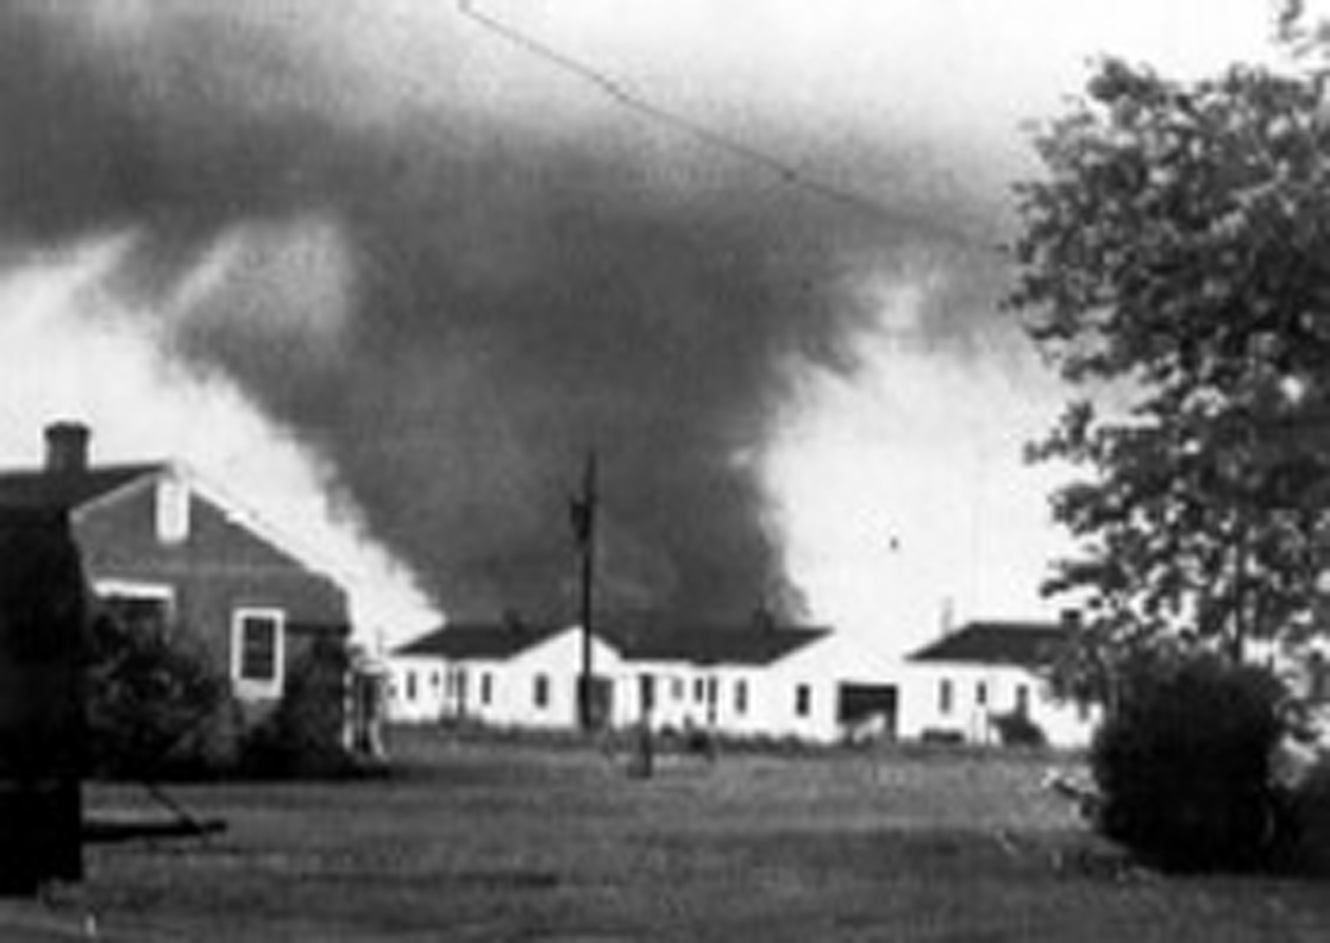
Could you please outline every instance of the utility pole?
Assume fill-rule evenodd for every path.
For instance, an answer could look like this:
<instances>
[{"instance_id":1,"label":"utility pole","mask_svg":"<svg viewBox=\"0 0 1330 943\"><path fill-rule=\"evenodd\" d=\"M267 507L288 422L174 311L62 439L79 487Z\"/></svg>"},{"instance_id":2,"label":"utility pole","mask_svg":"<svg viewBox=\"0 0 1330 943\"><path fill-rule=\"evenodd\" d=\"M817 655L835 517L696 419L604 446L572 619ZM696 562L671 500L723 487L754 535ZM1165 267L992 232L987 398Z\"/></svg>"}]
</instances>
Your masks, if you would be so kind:
<instances>
[{"instance_id":1,"label":"utility pole","mask_svg":"<svg viewBox=\"0 0 1330 943\"><path fill-rule=\"evenodd\" d=\"M584 731L592 731L598 722L595 699L595 680L592 656L596 535L597 489L597 456L593 448L587 455L581 494L572 500L570 508L573 529L579 550L581 566L580 580L581 654L581 666L578 685L578 721Z\"/></svg>"}]
</instances>

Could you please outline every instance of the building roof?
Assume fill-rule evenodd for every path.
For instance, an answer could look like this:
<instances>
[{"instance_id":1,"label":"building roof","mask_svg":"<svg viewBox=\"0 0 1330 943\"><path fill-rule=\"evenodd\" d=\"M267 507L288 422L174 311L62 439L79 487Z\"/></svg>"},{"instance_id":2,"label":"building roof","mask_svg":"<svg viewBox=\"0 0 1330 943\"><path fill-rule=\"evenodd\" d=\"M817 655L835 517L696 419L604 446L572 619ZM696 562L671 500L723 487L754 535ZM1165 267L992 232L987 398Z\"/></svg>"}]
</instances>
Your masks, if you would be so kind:
<instances>
[{"instance_id":1,"label":"building roof","mask_svg":"<svg viewBox=\"0 0 1330 943\"><path fill-rule=\"evenodd\" d=\"M430 656L457 659L503 660L518 654L558 633L556 627L511 623L473 623L451 624L422 636L396 649L393 654L407 656Z\"/></svg>"},{"instance_id":2,"label":"building roof","mask_svg":"<svg viewBox=\"0 0 1330 943\"><path fill-rule=\"evenodd\" d=\"M655 630L629 630L622 626L611 625L594 633L597 637L618 649L621 656L628 661L662 661L683 662L701 666L728 665L755 667L773 663L827 635L829 630L817 628L692 626ZM514 656L566 630L555 626L505 623L450 624L399 647L393 654L407 656L431 656L452 659L503 660Z\"/></svg>"},{"instance_id":3,"label":"building roof","mask_svg":"<svg viewBox=\"0 0 1330 943\"><path fill-rule=\"evenodd\" d=\"M142 478L161 473L168 467L160 462L95 467L83 471L55 472L38 470L0 473L0 506L9 507L73 510L106 496L136 482Z\"/></svg>"},{"instance_id":4,"label":"building roof","mask_svg":"<svg viewBox=\"0 0 1330 943\"><path fill-rule=\"evenodd\" d=\"M908 657L911 662L940 662L985 665L1004 665L1031 668L1048 666L1056 656L1057 650L1069 641L1069 630L1059 623L1009 622L982 621L970 623L919 650Z\"/></svg>"},{"instance_id":5,"label":"building roof","mask_svg":"<svg viewBox=\"0 0 1330 943\"><path fill-rule=\"evenodd\" d=\"M177 462L158 461L95 466L67 471L40 469L0 472L0 508L10 508L74 512L104 500L110 500L143 482L165 474L179 477L188 482L191 490L225 512L228 518L308 570L326 575L342 584L345 576L315 548L305 546L287 534L271 526L260 516L185 465Z\"/></svg>"},{"instance_id":6,"label":"building roof","mask_svg":"<svg viewBox=\"0 0 1330 943\"><path fill-rule=\"evenodd\" d=\"M672 627L664 631L647 631L628 636L621 641L622 656L629 661L677 661L701 666L730 665L755 667L769 665L829 634L829 630L816 628L764 626L729 627L718 625Z\"/></svg>"}]
</instances>

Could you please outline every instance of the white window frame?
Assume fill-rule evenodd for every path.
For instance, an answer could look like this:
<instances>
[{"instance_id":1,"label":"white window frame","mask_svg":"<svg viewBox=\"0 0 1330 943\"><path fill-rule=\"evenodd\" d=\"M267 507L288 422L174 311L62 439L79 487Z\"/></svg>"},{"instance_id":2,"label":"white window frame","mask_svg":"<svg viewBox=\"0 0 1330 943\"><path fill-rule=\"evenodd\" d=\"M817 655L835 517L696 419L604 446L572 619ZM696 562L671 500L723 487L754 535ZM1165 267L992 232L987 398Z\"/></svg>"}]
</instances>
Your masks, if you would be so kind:
<instances>
[{"instance_id":1,"label":"white window frame","mask_svg":"<svg viewBox=\"0 0 1330 943\"><path fill-rule=\"evenodd\" d=\"M270 698L280 696L284 685L286 662L286 615L283 609L267 607L241 607L233 611L231 634L231 677L238 695L244 698ZM241 672L243 660L243 630L246 620L252 618L268 619L276 623L274 662L274 678L264 680L242 677Z\"/></svg>"},{"instance_id":2,"label":"white window frame","mask_svg":"<svg viewBox=\"0 0 1330 943\"><path fill-rule=\"evenodd\" d=\"M111 578L93 580L93 593L99 598L120 598L162 602L173 615L175 608L176 591L174 586L164 583Z\"/></svg>"},{"instance_id":3,"label":"white window frame","mask_svg":"<svg viewBox=\"0 0 1330 943\"><path fill-rule=\"evenodd\" d=\"M162 603L166 612L164 627L169 633L174 624L177 614L176 589L171 584L111 578L93 580L93 594L100 600L119 599L148 601Z\"/></svg>"}]
</instances>

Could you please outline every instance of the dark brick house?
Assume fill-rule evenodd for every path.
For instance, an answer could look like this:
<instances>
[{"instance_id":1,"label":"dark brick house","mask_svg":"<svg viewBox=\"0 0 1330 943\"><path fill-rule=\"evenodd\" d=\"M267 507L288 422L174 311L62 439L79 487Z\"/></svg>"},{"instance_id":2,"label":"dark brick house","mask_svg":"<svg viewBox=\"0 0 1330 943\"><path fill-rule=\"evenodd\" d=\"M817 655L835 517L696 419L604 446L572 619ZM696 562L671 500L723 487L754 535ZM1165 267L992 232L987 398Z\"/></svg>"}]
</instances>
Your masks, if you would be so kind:
<instances>
[{"instance_id":1,"label":"dark brick house","mask_svg":"<svg viewBox=\"0 0 1330 943\"><path fill-rule=\"evenodd\" d=\"M0 473L0 507L57 509L66 512L97 607L136 624L154 624L167 630L189 632L231 680L237 697L249 703L271 702L281 695L289 666L319 637L345 642L350 632L347 595L342 587L264 523L180 465L169 462L97 466L88 463L89 430L78 423L58 423L46 429L47 452L45 468Z\"/></svg>"}]
</instances>

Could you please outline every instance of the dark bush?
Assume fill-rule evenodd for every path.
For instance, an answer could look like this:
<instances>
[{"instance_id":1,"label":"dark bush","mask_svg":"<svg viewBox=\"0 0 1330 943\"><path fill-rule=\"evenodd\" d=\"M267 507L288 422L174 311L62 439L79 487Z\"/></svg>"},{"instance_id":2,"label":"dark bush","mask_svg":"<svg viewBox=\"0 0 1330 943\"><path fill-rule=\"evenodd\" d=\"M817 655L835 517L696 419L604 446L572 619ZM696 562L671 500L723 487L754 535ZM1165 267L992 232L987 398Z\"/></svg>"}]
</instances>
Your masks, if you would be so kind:
<instances>
[{"instance_id":1,"label":"dark bush","mask_svg":"<svg viewBox=\"0 0 1330 943\"><path fill-rule=\"evenodd\" d=\"M235 757L239 721L226 679L216 672L205 654L194 646L189 635L178 628L128 626L110 616L100 616L93 623L88 654L85 708L88 772L96 776L146 780L214 775L230 766Z\"/></svg>"},{"instance_id":2,"label":"dark bush","mask_svg":"<svg viewBox=\"0 0 1330 943\"><path fill-rule=\"evenodd\" d=\"M249 731L243 745L243 769L247 774L262 777L334 777L362 772L362 766L344 742L344 718L347 679L350 666L349 652L338 640L320 640L292 664L287 673L283 695L276 707Z\"/></svg>"},{"instance_id":3,"label":"dark bush","mask_svg":"<svg viewBox=\"0 0 1330 943\"><path fill-rule=\"evenodd\" d=\"M1008 712L994 714L990 720L1002 745L1014 747L1042 747L1047 745L1047 737L1042 727L1022 711L1016 710Z\"/></svg>"},{"instance_id":4,"label":"dark bush","mask_svg":"<svg viewBox=\"0 0 1330 943\"><path fill-rule=\"evenodd\" d=\"M1266 865L1275 846L1280 798L1272 776L1272 757L1286 731L1284 688L1269 672L1206 655L1139 657L1119 674L1115 703L1092 745L1091 764L1103 801L1098 818L1099 829L1152 865L1179 871L1246 869Z\"/></svg>"},{"instance_id":5,"label":"dark bush","mask_svg":"<svg viewBox=\"0 0 1330 943\"><path fill-rule=\"evenodd\" d=\"M939 745L958 746L965 744L965 737L963 732L959 730L938 728L927 728L922 731L919 738L921 743Z\"/></svg>"},{"instance_id":6,"label":"dark bush","mask_svg":"<svg viewBox=\"0 0 1330 943\"><path fill-rule=\"evenodd\" d=\"M1330 877L1330 760L1324 757L1290 787L1286 810L1288 865L1301 873Z\"/></svg>"}]
</instances>

